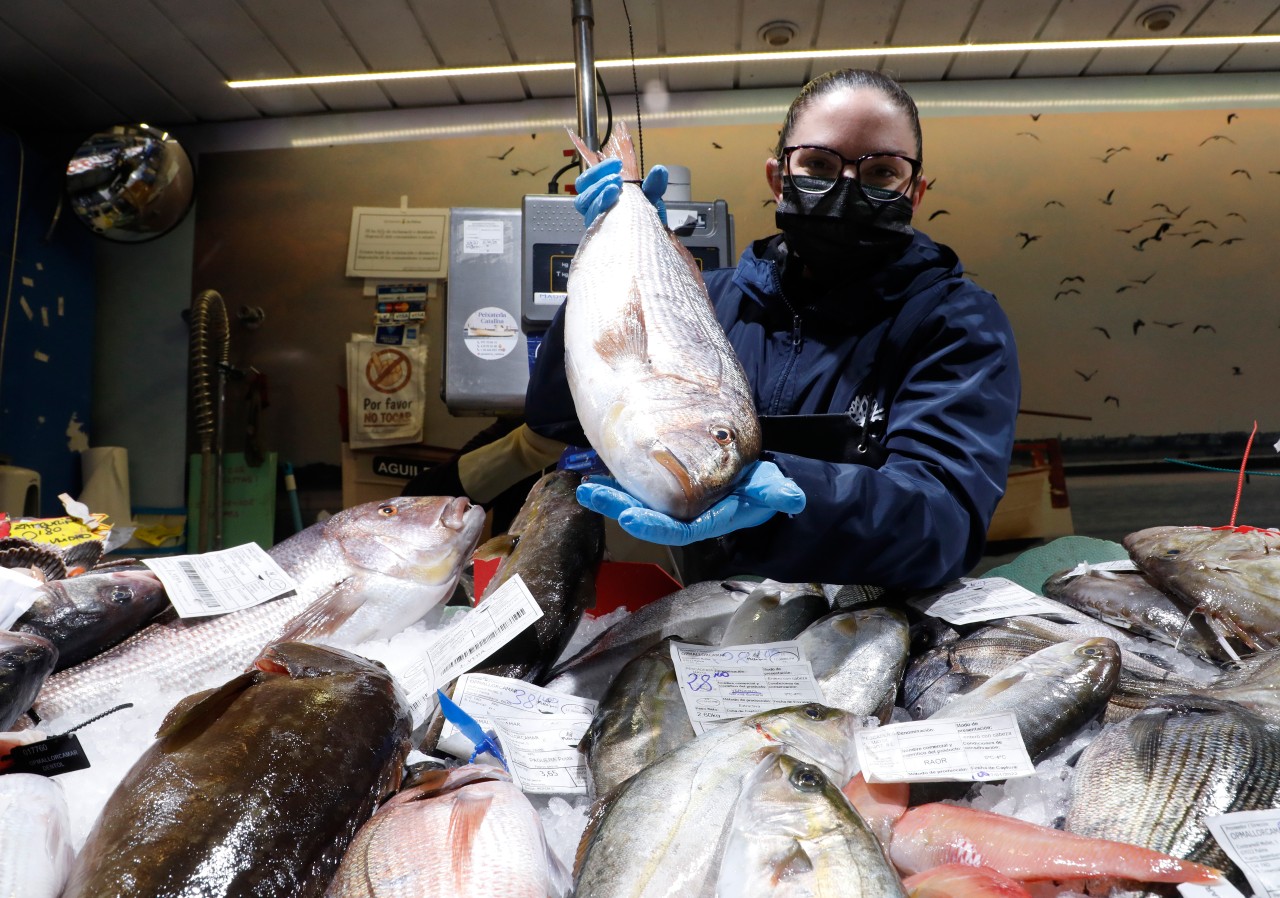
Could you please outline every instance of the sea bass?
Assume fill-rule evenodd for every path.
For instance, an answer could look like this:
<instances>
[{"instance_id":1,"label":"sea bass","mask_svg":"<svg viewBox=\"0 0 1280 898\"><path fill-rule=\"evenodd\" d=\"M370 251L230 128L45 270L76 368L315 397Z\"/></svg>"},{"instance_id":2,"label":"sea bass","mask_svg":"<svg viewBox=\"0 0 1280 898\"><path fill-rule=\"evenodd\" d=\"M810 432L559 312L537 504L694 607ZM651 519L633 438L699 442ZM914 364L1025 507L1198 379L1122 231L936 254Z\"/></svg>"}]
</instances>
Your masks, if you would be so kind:
<instances>
[{"instance_id":1,"label":"sea bass","mask_svg":"<svg viewBox=\"0 0 1280 898\"><path fill-rule=\"evenodd\" d=\"M17 773L0 776L0 896L7 898L59 898L74 857L70 836L67 804L61 786L55 780L34 774Z\"/></svg>"},{"instance_id":2,"label":"sea bass","mask_svg":"<svg viewBox=\"0 0 1280 898\"><path fill-rule=\"evenodd\" d=\"M316 898L324 893L345 849L375 806L398 787L409 748L410 711L398 687L383 666L331 648L282 642L266 649L251 669L218 688L186 698L171 710L151 747L139 759L109 799L73 867L64 898L122 898L143 894L151 898L241 898Z\"/></svg>"},{"instance_id":3,"label":"sea bass","mask_svg":"<svg viewBox=\"0 0 1280 898\"><path fill-rule=\"evenodd\" d=\"M756 587L730 619L720 640L721 645L732 646L792 640L830 610L830 604L820 584L785 584L772 581L764 581Z\"/></svg>"},{"instance_id":4,"label":"sea bass","mask_svg":"<svg viewBox=\"0 0 1280 898\"><path fill-rule=\"evenodd\" d=\"M466 500L447 497L404 497L352 507L278 544L269 553L298 583L298 594L218 617L164 620L147 627L106 652L50 678L38 698L36 711L44 720L101 711L124 699L129 686L149 680L192 692L206 688L248 665L266 645L281 638L314 603L329 610L329 599L313 597L341 588L349 595L398 581L407 585L403 592L393 589L376 597L386 613L352 614L349 622L363 632L367 623L379 618L387 631L375 630L383 637L394 635L432 606L448 598L479 537L485 512ZM309 641L322 638L358 642L334 617L336 631L307 637ZM393 596L404 596L413 607L397 612L385 602Z\"/></svg>"},{"instance_id":5,"label":"sea bass","mask_svg":"<svg viewBox=\"0 0 1280 898\"><path fill-rule=\"evenodd\" d=\"M106 650L138 630L168 606L168 600L162 583L156 575L144 568L81 575L44 584L38 592L33 605L14 625L13 630L41 635L59 648L57 671L77 665Z\"/></svg>"},{"instance_id":6,"label":"sea bass","mask_svg":"<svg viewBox=\"0 0 1280 898\"><path fill-rule=\"evenodd\" d=\"M909 643L909 627L903 613L893 609L872 608L832 613L809 626L795 639L803 648L826 704L859 716L877 716L883 724L888 722L908 655Z\"/></svg>"},{"instance_id":7,"label":"sea bass","mask_svg":"<svg viewBox=\"0 0 1280 898\"><path fill-rule=\"evenodd\" d=\"M58 656L57 648L49 641L37 635L0 630L0 732L7 731L30 707L55 666Z\"/></svg>"},{"instance_id":8,"label":"sea bass","mask_svg":"<svg viewBox=\"0 0 1280 898\"><path fill-rule=\"evenodd\" d=\"M583 159L592 166L608 155L622 159L624 185L617 203L595 220L580 244L570 269L565 315L565 365L569 385L583 432L622 487L649 507L679 519L691 520L729 492L743 470L757 460L761 446L759 426L745 373L716 318L695 260L662 222L639 186L640 175L629 133L622 124L602 156L574 140Z\"/></svg>"},{"instance_id":9,"label":"sea bass","mask_svg":"<svg viewBox=\"0 0 1280 898\"><path fill-rule=\"evenodd\" d=\"M481 602L516 575L521 578L542 611L542 616L473 672L538 681L558 658L580 622L586 608L594 605L596 570L604 553L604 518L577 502L575 492L582 475L569 470L549 472L534 485L506 534L495 537L477 549L476 558L501 558L500 564L486 588Z\"/></svg>"},{"instance_id":10,"label":"sea bass","mask_svg":"<svg viewBox=\"0 0 1280 898\"><path fill-rule=\"evenodd\" d=\"M668 754L625 782L612 798L595 809L581 844L575 898L712 898L726 838L742 781L767 753L781 750L822 770L832 781L845 782L856 763L853 734L861 727L859 719L835 709L813 704L771 711L714 727L692 742Z\"/></svg>"},{"instance_id":11,"label":"sea bass","mask_svg":"<svg viewBox=\"0 0 1280 898\"><path fill-rule=\"evenodd\" d=\"M1140 530L1125 537L1121 542L1139 568L1159 587L1204 614L1212 628L1221 638L1234 637L1253 650L1280 647L1280 532L1249 527L1222 527L1163 526Z\"/></svg>"},{"instance_id":12,"label":"sea bass","mask_svg":"<svg viewBox=\"0 0 1280 898\"><path fill-rule=\"evenodd\" d=\"M504 771L491 767L465 766L446 771L432 771L388 800L358 832L326 893L326 898L544 898L557 893L567 875L549 855L539 814Z\"/></svg>"},{"instance_id":13,"label":"sea bass","mask_svg":"<svg viewBox=\"0 0 1280 898\"><path fill-rule=\"evenodd\" d=\"M571 658L558 663L548 674L546 686L554 691L575 695L598 701L604 697L615 677L628 662L667 637L677 636L686 641L698 641L714 645L720 645L728 620L760 584L740 581L704 581L691 584L683 589L645 605L608 629Z\"/></svg>"},{"instance_id":14,"label":"sea bass","mask_svg":"<svg viewBox=\"0 0 1280 898\"><path fill-rule=\"evenodd\" d=\"M906 898L906 893L880 842L846 797L818 768L783 753L771 753L744 779L723 856L716 889L717 898Z\"/></svg>"}]
</instances>

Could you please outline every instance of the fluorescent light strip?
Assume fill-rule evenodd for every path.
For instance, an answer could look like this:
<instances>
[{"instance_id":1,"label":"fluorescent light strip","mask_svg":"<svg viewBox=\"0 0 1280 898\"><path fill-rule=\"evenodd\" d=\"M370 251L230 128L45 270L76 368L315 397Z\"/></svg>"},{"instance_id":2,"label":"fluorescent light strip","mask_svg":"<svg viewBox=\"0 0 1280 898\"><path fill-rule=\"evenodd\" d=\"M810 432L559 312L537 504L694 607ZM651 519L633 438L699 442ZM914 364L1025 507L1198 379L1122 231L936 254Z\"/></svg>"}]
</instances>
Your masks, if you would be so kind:
<instances>
[{"instance_id":1,"label":"fluorescent light strip","mask_svg":"<svg viewBox=\"0 0 1280 898\"><path fill-rule=\"evenodd\" d=\"M598 60L595 65L597 69L627 68L634 64L638 68L708 64L868 58L915 55L945 55L952 54L1155 48L1202 46L1235 46L1280 44L1280 35L1241 35L1237 36L1188 36L1165 38L1117 39L895 47L851 48L847 49L758 52L692 56L646 57L634 60L622 59ZM227 81L228 87L238 89L303 86L400 80L564 72L574 70L573 62L552 62L356 74L296 77Z\"/></svg>"}]
</instances>

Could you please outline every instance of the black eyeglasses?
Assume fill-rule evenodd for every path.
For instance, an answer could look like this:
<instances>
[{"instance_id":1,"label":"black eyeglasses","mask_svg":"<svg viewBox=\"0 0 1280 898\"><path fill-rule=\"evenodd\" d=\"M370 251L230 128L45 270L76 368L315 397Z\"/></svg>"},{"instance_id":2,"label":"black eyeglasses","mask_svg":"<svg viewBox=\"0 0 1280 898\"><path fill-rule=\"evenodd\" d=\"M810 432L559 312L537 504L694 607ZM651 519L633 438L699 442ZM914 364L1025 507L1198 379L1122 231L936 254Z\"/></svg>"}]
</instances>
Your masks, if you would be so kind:
<instances>
[{"instance_id":1,"label":"black eyeglasses","mask_svg":"<svg viewBox=\"0 0 1280 898\"><path fill-rule=\"evenodd\" d=\"M879 153L863 155L855 159L849 159L828 148L817 146L798 145L783 147L783 159L785 172L790 182L799 191L814 194L825 194L835 186L846 167L852 166L861 192L870 202L887 203L908 195L922 167L920 161L903 155Z\"/></svg>"}]
</instances>

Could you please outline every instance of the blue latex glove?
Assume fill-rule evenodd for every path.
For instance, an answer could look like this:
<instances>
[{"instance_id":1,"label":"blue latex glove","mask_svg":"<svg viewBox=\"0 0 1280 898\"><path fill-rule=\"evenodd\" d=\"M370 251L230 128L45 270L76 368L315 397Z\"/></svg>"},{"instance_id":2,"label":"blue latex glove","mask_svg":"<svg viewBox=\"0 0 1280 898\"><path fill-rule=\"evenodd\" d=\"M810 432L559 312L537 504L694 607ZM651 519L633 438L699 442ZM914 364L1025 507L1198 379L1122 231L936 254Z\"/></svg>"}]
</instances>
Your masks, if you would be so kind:
<instances>
[{"instance_id":1,"label":"blue latex glove","mask_svg":"<svg viewBox=\"0 0 1280 898\"><path fill-rule=\"evenodd\" d=\"M682 546L701 540L722 536L734 530L761 525L778 512L793 514L803 511L807 499L797 484L785 476L773 462L761 461L748 468L731 494L691 521L680 521L645 506L637 499L626 492L612 478L594 477L577 487L576 496L581 505L617 520L625 532L645 541L675 546Z\"/></svg>"},{"instance_id":2,"label":"blue latex glove","mask_svg":"<svg viewBox=\"0 0 1280 898\"><path fill-rule=\"evenodd\" d=\"M611 157L585 170L575 180L576 195L574 202L575 208L584 218L585 225L589 227L600 214L613 206L617 201L622 189L621 160ZM664 166L654 165L641 184L641 190L655 207L665 227L666 221L666 209L662 197L668 185L668 171Z\"/></svg>"}]
</instances>

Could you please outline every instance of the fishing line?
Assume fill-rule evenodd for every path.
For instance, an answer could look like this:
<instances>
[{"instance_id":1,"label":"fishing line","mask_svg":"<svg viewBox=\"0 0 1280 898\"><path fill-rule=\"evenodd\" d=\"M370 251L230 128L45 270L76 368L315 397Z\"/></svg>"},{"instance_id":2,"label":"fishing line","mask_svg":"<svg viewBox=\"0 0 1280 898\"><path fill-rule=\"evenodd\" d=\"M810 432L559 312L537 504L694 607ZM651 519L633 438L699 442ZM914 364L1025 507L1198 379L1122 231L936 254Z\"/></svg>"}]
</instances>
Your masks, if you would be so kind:
<instances>
[{"instance_id":1,"label":"fishing line","mask_svg":"<svg viewBox=\"0 0 1280 898\"><path fill-rule=\"evenodd\" d=\"M633 89L637 118L637 128L639 159L639 169L641 176L645 174L643 140L643 131L641 119L640 98L635 62L634 38L632 24L626 0L622 0L623 9L627 20L630 51L631 67L633 79Z\"/></svg>"},{"instance_id":2,"label":"fishing line","mask_svg":"<svg viewBox=\"0 0 1280 898\"><path fill-rule=\"evenodd\" d=\"M1196 463L1181 459L1167 458L1166 456L1163 461L1209 471L1234 474L1239 472L1234 468L1225 468L1212 466ZM1246 477L1255 476L1280 476L1280 472L1251 470L1245 472Z\"/></svg>"}]
</instances>

